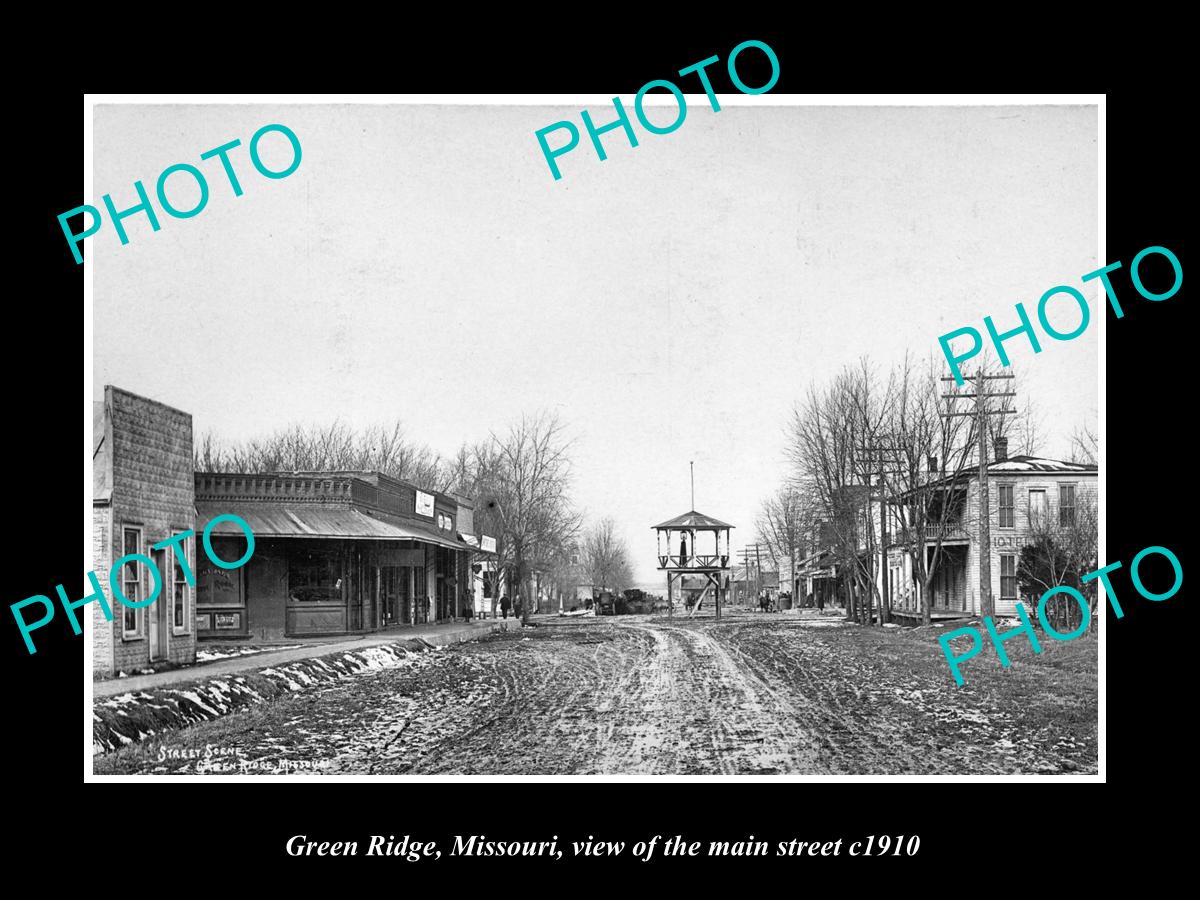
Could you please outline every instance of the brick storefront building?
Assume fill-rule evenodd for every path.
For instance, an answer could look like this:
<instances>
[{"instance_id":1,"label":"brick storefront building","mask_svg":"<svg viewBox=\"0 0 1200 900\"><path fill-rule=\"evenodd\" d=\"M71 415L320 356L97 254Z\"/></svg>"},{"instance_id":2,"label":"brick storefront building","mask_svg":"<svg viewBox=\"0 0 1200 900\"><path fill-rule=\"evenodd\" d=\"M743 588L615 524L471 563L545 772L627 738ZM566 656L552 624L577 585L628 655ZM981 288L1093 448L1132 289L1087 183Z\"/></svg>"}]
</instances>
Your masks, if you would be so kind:
<instances>
[{"instance_id":1,"label":"brick storefront building","mask_svg":"<svg viewBox=\"0 0 1200 900\"><path fill-rule=\"evenodd\" d=\"M445 494L425 492L415 486L376 472L324 472L245 474L195 473L197 532L218 516L233 513L247 521L256 539L252 559L240 570L223 570L203 561L198 575L196 625L200 637L248 637L260 640L365 632L391 627L448 621L465 615L466 606L473 602L471 559L488 557L458 529L470 520L468 500ZM228 520L213 528L213 547L219 558L238 559L246 552L240 529Z\"/></svg>"}]
</instances>

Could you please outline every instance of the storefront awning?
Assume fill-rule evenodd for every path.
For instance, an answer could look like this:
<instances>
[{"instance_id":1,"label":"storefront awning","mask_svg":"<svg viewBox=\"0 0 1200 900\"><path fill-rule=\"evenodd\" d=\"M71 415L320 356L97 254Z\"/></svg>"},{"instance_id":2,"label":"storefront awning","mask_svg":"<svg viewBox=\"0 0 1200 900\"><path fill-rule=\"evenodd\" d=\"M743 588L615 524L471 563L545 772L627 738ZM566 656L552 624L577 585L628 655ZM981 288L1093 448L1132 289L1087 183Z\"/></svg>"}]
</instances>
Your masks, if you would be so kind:
<instances>
[{"instance_id":1,"label":"storefront awning","mask_svg":"<svg viewBox=\"0 0 1200 900\"><path fill-rule=\"evenodd\" d=\"M245 520L256 537L356 540L416 540L456 550L475 550L471 545L457 539L453 532L441 533L432 526L426 527L416 523L380 519L352 507L305 506L301 505L283 506L229 502L197 501L197 531L204 529L210 521L224 514L235 514ZM241 535L243 530L234 522L224 519L213 528L213 533L220 535Z\"/></svg>"}]
</instances>

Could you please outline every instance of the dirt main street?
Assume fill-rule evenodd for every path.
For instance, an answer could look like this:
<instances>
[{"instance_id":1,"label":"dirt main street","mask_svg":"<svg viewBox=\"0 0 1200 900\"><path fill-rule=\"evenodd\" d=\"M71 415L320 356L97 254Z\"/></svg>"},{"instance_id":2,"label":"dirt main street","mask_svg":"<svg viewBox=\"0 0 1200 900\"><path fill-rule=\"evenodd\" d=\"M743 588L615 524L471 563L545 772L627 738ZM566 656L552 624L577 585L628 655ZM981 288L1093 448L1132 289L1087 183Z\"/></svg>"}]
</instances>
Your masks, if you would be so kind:
<instances>
[{"instance_id":1,"label":"dirt main street","mask_svg":"<svg viewBox=\"0 0 1200 900\"><path fill-rule=\"evenodd\" d=\"M1005 671L982 655L966 667L967 686L955 688L934 635L890 629L867 629L807 612L803 615L736 613L722 620L634 616L597 619L542 619L538 627L496 633L481 640L413 656L403 665L290 696L96 758L96 773L152 773L314 771L326 774L617 774L930 773L1094 772L1096 768L1096 668L1094 639L1049 646L1041 656L1010 649L1014 665Z\"/></svg>"}]
</instances>

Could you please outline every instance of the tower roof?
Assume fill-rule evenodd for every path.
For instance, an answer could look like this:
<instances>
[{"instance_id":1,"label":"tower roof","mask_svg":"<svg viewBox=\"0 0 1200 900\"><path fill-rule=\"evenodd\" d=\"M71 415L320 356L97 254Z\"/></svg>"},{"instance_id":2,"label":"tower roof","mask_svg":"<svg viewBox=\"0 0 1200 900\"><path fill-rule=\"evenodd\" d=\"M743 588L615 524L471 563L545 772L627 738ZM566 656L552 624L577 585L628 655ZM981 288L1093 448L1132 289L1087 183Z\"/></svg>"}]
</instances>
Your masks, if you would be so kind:
<instances>
[{"instance_id":1,"label":"tower roof","mask_svg":"<svg viewBox=\"0 0 1200 900\"><path fill-rule=\"evenodd\" d=\"M736 527L710 517L696 511L692 510L688 512L653 527L655 529L726 529Z\"/></svg>"}]
</instances>

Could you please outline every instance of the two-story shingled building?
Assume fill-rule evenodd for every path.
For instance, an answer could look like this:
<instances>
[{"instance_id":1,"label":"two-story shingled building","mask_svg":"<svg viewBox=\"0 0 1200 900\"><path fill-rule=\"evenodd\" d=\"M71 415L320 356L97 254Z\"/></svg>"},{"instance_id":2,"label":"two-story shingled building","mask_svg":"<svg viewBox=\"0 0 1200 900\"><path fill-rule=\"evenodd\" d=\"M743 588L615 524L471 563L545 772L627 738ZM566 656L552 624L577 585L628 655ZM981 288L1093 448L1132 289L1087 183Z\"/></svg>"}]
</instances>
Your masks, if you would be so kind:
<instances>
[{"instance_id":1,"label":"two-story shingled building","mask_svg":"<svg viewBox=\"0 0 1200 900\"><path fill-rule=\"evenodd\" d=\"M191 414L109 385L104 388L104 399L93 403L92 566L113 616L109 619L98 602L90 604L92 620L92 669L100 677L139 671L164 663L181 664L195 661L194 594L184 569L195 571L196 545L194 537L158 549L153 546L195 527ZM125 563L115 576L124 596L138 603L152 595L156 583L162 585L157 599L147 607L133 609L115 601L108 576L113 562L129 554L140 554L152 560L156 573L136 562Z\"/></svg>"},{"instance_id":2,"label":"two-story shingled building","mask_svg":"<svg viewBox=\"0 0 1200 900\"><path fill-rule=\"evenodd\" d=\"M99 603L91 604L93 672L100 677L195 662L198 639L246 637L261 640L367 632L397 626L441 622L464 616L474 601L477 567L494 566L496 539L474 533L472 501L459 495L431 492L376 472L317 472L254 474L193 472L192 416L185 412L108 385L102 402L93 404L93 564L113 616L109 622ZM256 546L247 564L237 569L219 568L196 546L209 522L232 513L251 528ZM227 519L215 523L210 536L217 557L229 560L243 558L247 541L239 525ZM115 576L126 598L142 602L161 584L158 599L141 609L115 602L107 576L114 561L129 554L144 554L153 564L126 563ZM158 549L153 545L190 530L193 536Z\"/></svg>"}]
</instances>

